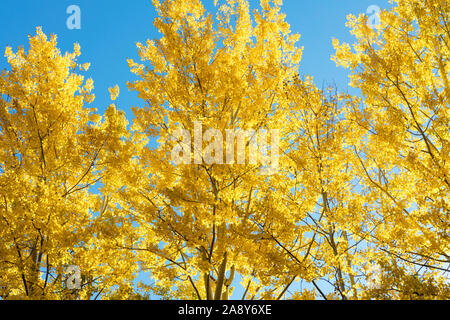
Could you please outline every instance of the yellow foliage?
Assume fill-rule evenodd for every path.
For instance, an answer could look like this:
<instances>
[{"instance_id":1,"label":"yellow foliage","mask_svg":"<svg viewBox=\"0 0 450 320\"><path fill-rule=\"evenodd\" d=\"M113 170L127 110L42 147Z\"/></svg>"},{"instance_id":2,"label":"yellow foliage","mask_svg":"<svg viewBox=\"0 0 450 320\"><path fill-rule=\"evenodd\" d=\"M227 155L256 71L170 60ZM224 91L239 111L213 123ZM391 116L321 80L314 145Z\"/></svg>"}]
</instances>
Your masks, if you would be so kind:
<instances>
[{"instance_id":1,"label":"yellow foliage","mask_svg":"<svg viewBox=\"0 0 450 320\"><path fill-rule=\"evenodd\" d=\"M75 72L89 70L90 63L78 63L82 48L76 43L72 53L60 54L54 34L48 38L39 27L29 41L29 50L6 48L5 53L10 68L0 74L0 297L4 299L146 299L152 294L168 299L228 299L240 278L244 299L449 299L450 285L448 281L449 247L449 206L450 94L449 77L450 63L449 2L444 0L398 0L392 8L381 13L381 25L371 29L365 15L349 15L347 24L356 40L352 45L332 39L336 52L332 60L350 71L350 85L362 91L361 97L342 93L333 87L318 89L310 76L300 77L299 65L303 49L297 45L300 35L292 34L279 0L263 0L254 12L245 0L215 0L217 14L208 13L200 0L153 0L158 16L153 23L162 36L136 45L141 62L126 59L137 80L128 84L129 90L137 92L145 106L132 108L134 116L131 126L120 108L112 103L101 115L87 105L94 102L94 82ZM244 143L245 163L227 162L218 149L239 153L239 145L227 150L226 130L280 130L278 167L265 171L269 165L250 161L255 154L259 160L264 152L252 149L250 141ZM68 287L65 269L70 265L80 267L82 287L75 290ZM139 283L137 293L132 285L139 271L151 271L152 284ZM184 164L173 160L174 149L184 153ZM119 85L108 89L112 101L118 99ZM221 161L198 161L198 156L208 154ZM197 135L212 138L198 149ZM325 281L334 289L323 290ZM178 139L181 128L185 135Z\"/></svg>"}]
</instances>

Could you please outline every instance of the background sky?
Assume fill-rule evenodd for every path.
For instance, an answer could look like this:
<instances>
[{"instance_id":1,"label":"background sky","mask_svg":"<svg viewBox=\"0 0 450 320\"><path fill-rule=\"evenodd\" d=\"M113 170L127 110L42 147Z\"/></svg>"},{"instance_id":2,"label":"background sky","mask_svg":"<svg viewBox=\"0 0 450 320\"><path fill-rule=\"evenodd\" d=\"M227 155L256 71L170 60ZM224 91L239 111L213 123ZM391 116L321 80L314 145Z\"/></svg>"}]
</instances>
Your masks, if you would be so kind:
<instances>
[{"instance_id":1,"label":"background sky","mask_svg":"<svg viewBox=\"0 0 450 320\"><path fill-rule=\"evenodd\" d=\"M6 59L3 54L5 47L10 45L15 51L20 44L27 47L29 34L34 35L36 26L42 26L44 33L58 35L58 45L62 52L73 51L73 43L78 42L81 46L80 62L91 62L91 69L85 74L94 80L96 98L94 105L102 112L110 103L108 88L118 84L121 90L120 95L115 104L126 112L129 119L132 120L131 106L138 106L144 103L137 99L137 93L127 91L126 82L135 79L129 70L126 59L133 58L138 61L136 43L159 37L159 34L152 24L156 13L150 0L1 0L0 19L0 69L6 68ZM347 89L347 70L337 67L330 57L333 53L331 41L334 36L342 41L352 42L352 38L345 26L346 15L350 13L356 14L365 13L370 5L376 5L383 9L389 5L387 0L284 0L283 9L291 26L292 32L301 34L299 45L304 47L300 73L313 76L317 85L336 83L342 91ZM70 5L78 5L81 10L81 30L69 30L65 24L70 15L65 12ZM213 8L213 0L204 0L206 8ZM257 8L260 0L250 0L251 8Z\"/></svg>"},{"instance_id":2,"label":"background sky","mask_svg":"<svg viewBox=\"0 0 450 320\"><path fill-rule=\"evenodd\" d=\"M144 102L139 100L136 93L127 91L126 83L135 79L129 70L126 59L130 58L139 61L135 42L143 42L160 36L153 24L156 13L150 0L1 0L0 15L0 70L8 68L4 52L6 46L11 46L15 52L18 46L28 47L28 35L34 35L36 26L41 26L46 34L56 34L58 38L58 45L62 53L73 50L73 43L78 42L81 46L81 55L79 62L91 62L91 68L84 74L94 80L96 98L92 105L102 113L111 102L108 88L118 84L120 88L120 96L115 102L116 106L125 111L130 122L132 121L131 106L143 106ZM316 85L320 87L324 84L336 83L341 91L347 91L348 71L338 67L329 59L334 53L331 40L335 37L342 41L353 43L353 39L345 25L347 13L355 14L366 13L369 6L375 5L384 10L390 6L387 0L285 0L282 10L287 16L287 21L291 26L292 32L301 34L299 45L304 47L300 71L301 75L310 75L314 77ZM66 23L70 15L65 12L70 5L78 5L81 10L81 30L68 30ZM202 0L207 8L213 9L213 0ZM259 0L250 0L251 9L259 7ZM232 297L237 298L242 291L237 289ZM144 279L144 274L138 278Z\"/></svg>"}]
</instances>

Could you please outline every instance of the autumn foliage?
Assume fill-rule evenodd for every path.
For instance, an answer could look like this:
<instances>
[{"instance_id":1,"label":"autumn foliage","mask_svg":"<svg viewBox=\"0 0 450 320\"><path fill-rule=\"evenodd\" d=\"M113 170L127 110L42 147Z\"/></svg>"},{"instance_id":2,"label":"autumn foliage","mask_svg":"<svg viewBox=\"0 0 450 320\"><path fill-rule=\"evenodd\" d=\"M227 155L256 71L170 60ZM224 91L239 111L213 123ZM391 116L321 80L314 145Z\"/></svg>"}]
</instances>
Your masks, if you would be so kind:
<instances>
[{"instance_id":1,"label":"autumn foliage","mask_svg":"<svg viewBox=\"0 0 450 320\"><path fill-rule=\"evenodd\" d=\"M334 87L319 89L310 76L302 74L300 36L291 32L279 0L261 0L260 7L252 12L246 0L215 1L216 13L207 12L199 0L153 0L158 16L154 24L162 37L137 44L140 61L127 60L135 79L127 85L142 101L129 125L124 113L112 103L102 115L94 108L93 81L82 76L90 64L78 62L81 48L76 43L72 53L60 53L55 36L47 37L40 28L29 39L29 50L5 48L9 68L0 75L0 291L1 299L146 299L154 296L169 299L282 299L449 299L450 229L449 211L450 91L450 3L446 0L397 0L390 9L381 12L381 25L369 27L366 15L348 16L348 26L356 39L353 45L333 40L336 64L349 70L351 86L359 90L359 95L346 94ZM239 146L239 136L232 137L232 151L223 137L229 137L227 130L241 130L237 133L259 132L258 140L273 141L269 150L252 149L251 136L244 137L243 150ZM81 286L75 289L67 287L66 267L76 265L81 271ZM224 161L231 151L234 156L244 153L245 163ZM276 141L279 154L275 161L268 156ZM136 282L136 277L143 272L149 273L148 281ZM118 98L119 86L110 89L111 100ZM174 161L174 154L183 154L184 162ZM178 135L180 129L189 133L190 140Z\"/></svg>"}]
</instances>

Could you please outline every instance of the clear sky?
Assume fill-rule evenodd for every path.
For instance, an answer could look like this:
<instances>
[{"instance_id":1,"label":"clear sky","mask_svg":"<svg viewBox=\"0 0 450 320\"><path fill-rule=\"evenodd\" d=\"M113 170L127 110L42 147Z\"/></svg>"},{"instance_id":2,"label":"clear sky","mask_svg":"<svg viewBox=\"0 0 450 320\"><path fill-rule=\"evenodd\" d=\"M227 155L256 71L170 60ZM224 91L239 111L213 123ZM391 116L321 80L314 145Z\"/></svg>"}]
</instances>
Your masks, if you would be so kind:
<instances>
[{"instance_id":1,"label":"clear sky","mask_svg":"<svg viewBox=\"0 0 450 320\"><path fill-rule=\"evenodd\" d=\"M116 106L126 111L128 119L132 120L131 106L141 106L145 103L137 98L137 93L127 91L126 82L134 80L126 62L127 58L138 59L135 43L160 36L152 24L156 13L150 0L1 0L0 19L0 70L6 68L6 60L3 53L6 46L12 46L15 52L19 45L28 46L27 34L34 35L36 26L42 26L44 33L49 34L53 33L58 35L58 45L62 52L72 51L74 41L81 45L82 56L78 59L81 63L91 62L91 69L85 74L94 80L96 99L92 105L102 112L110 103L108 88L118 84L121 90L119 98L115 102ZM347 71L342 68L337 68L330 58L334 51L331 42L333 36L342 41L354 42L345 24L347 14L365 13L372 4L384 9L389 6L388 0L284 0L283 10L287 15L287 19L293 32L302 34L299 44L304 47L300 74L313 76L317 85L336 83L341 91L347 90ZM70 5L78 5L81 11L81 29L68 30L66 23L70 15L65 12ZM252 8L259 6L259 0L249 0ZM207 8L212 8L213 0L203 0Z\"/></svg>"},{"instance_id":2,"label":"clear sky","mask_svg":"<svg viewBox=\"0 0 450 320\"><path fill-rule=\"evenodd\" d=\"M58 35L58 44L62 52L72 50L74 41L81 45L81 62L91 62L91 67L87 75L94 79L96 99L94 105L102 111L110 102L107 88L119 84L121 93L115 105L126 111L130 121L132 117L130 107L142 105L135 92L128 92L126 82L134 79L129 70L126 58L137 58L136 42L143 42L147 39L160 36L153 25L155 11L150 0L2 0L0 15L0 69L5 68L6 60L3 54L5 47L9 45L15 48L20 45L27 45L27 34L35 34L35 26L41 26L46 34L54 33ZM353 40L345 25L347 13L365 13L370 5L376 5L382 8L388 7L388 0L284 0L283 9L293 32L301 34L300 45L304 47L303 58L301 65L301 73L314 76L317 85L336 82L343 91L348 83L346 69L336 67L334 62L330 60L333 50L331 43L332 36L347 41ZM70 15L65 12L70 5L78 5L81 10L81 30L69 30L66 25L66 21ZM252 9L259 6L259 0L250 0ZM214 0L203 0L207 7L211 8Z\"/></svg>"}]
</instances>

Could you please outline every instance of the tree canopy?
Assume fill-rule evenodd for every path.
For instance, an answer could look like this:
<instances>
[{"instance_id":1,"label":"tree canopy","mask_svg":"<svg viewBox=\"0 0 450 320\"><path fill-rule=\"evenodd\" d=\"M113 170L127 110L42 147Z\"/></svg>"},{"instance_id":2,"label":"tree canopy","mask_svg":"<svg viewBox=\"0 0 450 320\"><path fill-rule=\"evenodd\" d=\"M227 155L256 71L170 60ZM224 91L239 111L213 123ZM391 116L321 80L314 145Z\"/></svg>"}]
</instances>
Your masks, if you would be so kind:
<instances>
[{"instance_id":1,"label":"tree canopy","mask_svg":"<svg viewBox=\"0 0 450 320\"><path fill-rule=\"evenodd\" d=\"M136 81L128 82L128 89L137 93L143 105L132 109L134 117L129 123L123 111L112 103L102 115L94 108L93 81L81 75L91 64L79 63L80 45L74 44L73 53L60 53L55 35L47 37L39 27L29 39L29 50L5 48L9 67L0 75L0 298L4 299L145 299L156 296L168 299L228 299L238 285L242 287L241 299L450 299L449 196L450 3L445 0L397 0L392 8L381 12L379 25L371 26L366 15L348 16L348 26L356 41L352 45L333 39L335 64L348 69L350 85L361 93L353 96L334 86L318 89L311 76L302 74L300 36L291 32L279 0L261 0L259 9L251 11L247 0L215 1L217 12L207 12L200 0L152 0L158 15L153 23L162 36L136 45L141 61L127 60ZM67 270L75 266L75 287L68 282ZM141 272L149 272L149 280L134 283ZM119 96L119 86L109 89L113 101Z\"/></svg>"}]
</instances>

